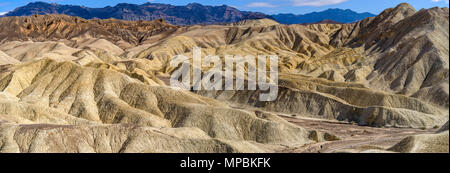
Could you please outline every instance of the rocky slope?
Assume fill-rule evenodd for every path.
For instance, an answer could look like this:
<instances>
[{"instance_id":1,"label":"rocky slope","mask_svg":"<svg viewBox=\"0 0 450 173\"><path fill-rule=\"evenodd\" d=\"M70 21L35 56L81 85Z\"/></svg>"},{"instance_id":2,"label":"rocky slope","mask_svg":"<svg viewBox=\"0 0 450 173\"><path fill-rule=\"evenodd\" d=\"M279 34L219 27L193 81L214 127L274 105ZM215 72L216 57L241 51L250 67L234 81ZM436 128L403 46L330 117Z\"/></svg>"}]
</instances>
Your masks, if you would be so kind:
<instances>
[{"instance_id":1,"label":"rocky slope","mask_svg":"<svg viewBox=\"0 0 450 173\"><path fill-rule=\"evenodd\" d=\"M437 140L419 136L406 139L390 151L401 152L441 152L447 144L439 142L448 137L449 82L448 8L434 8L417 11L407 4L401 4L397 7L386 10L378 16L350 24L334 24L328 23L301 25L283 25L269 19L248 20L222 25L216 25L177 27L160 20L150 21L133 21L86 19L61 15L39 15L24 17L0 17L0 26L5 29L0 32L0 151L5 152L275 152L287 147L307 146L328 140L339 140L339 134L294 125L279 117L280 114L296 117L304 117L353 123L361 126L429 129L439 127L447 122L447 132L436 134ZM176 55L182 54L192 58L193 47L201 47L203 56L217 54L223 59L224 55L270 55L275 54L279 56L279 92L274 102L261 102L256 99L262 91L237 90L233 91L189 91L177 90L167 85L168 77L177 67L169 67L169 61ZM423 139L434 144L416 144L435 147L410 148Z\"/></svg>"},{"instance_id":2,"label":"rocky slope","mask_svg":"<svg viewBox=\"0 0 450 173\"><path fill-rule=\"evenodd\" d=\"M411 136L404 139L395 145L388 149L388 150L396 152L407 153L431 153L435 152L444 153L449 153L449 135L448 120L447 123L443 126L434 134L424 134Z\"/></svg>"},{"instance_id":3,"label":"rocky slope","mask_svg":"<svg viewBox=\"0 0 450 173\"><path fill-rule=\"evenodd\" d=\"M30 40L37 41L50 41L69 40L73 42L72 38L92 38L105 39L122 48L128 48L140 44L153 41L153 39L157 39L163 35L172 32L179 27L165 23L163 20L145 21L125 21L112 19L100 20L99 19L87 20L77 17L61 15L32 15L34 16L20 17L8 17L0 18L0 27L2 28L2 32L0 32L0 42L11 41L15 40L20 41L26 41ZM67 43L71 45L75 43Z\"/></svg>"},{"instance_id":4,"label":"rocky slope","mask_svg":"<svg viewBox=\"0 0 450 173\"><path fill-rule=\"evenodd\" d=\"M265 151L263 146L258 148L258 144L277 145L300 145L313 142L318 138L312 138L310 134L318 132L303 129L290 124L273 114L262 112L236 110L222 103L184 91L177 91L167 87L161 86L155 82L148 83L144 80L152 81L151 77L128 71L109 64L97 64L93 63L83 66L69 61L59 62L47 59L42 59L29 62L3 70L2 79L0 83L3 98L0 103L2 119L0 138L3 152L141 152L231 152L256 152ZM174 142L175 148L169 149L154 147L158 145L167 145L166 140ZM140 148L125 149L136 139ZM115 136L99 139L95 136L103 136L107 133ZM118 148L104 148L95 145L117 146ZM184 141L192 144L186 145L180 144L178 140ZM229 141L223 144L219 139ZM72 140L68 145L63 143ZM209 145L212 149L203 148ZM35 149L32 145L40 145ZM76 134L83 134L83 138ZM60 135L68 138L59 138ZM122 139L116 140L120 135ZM153 143L144 142L148 140ZM253 145L248 143L258 143Z\"/></svg>"},{"instance_id":5,"label":"rocky slope","mask_svg":"<svg viewBox=\"0 0 450 173\"><path fill-rule=\"evenodd\" d=\"M430 127L442 125L448 118L448 91L445 87L448 83L448 8L434 8L417 12L407 4L401 4L395 8L388 9L379 16L353 24L335 25L331 24L299 25L273 25L266 22L240 23L230 26L196 26L184 28L183 32L171 36L158 44L150 45L138 54L128 54L132 57L152 59L156 62L163 64L176 54L191 56L191 46L203 47L203 54L216 54L222 56L228 54L248 54L252 55L276 53L281 59L280 92L276 102L258 102L253 100L261 91L227 91L223 92L199 91L198 94L233 103L261 107L268 111L272 111L324 118L353 121L361 125L405 127ZM161 71L169 73L173 70L161 65ZM421 21L424 25L412 25ZM418 39L424 41L411 41ZM410 29L398 29L406 27Z\"/></svg>"}]
</instances>

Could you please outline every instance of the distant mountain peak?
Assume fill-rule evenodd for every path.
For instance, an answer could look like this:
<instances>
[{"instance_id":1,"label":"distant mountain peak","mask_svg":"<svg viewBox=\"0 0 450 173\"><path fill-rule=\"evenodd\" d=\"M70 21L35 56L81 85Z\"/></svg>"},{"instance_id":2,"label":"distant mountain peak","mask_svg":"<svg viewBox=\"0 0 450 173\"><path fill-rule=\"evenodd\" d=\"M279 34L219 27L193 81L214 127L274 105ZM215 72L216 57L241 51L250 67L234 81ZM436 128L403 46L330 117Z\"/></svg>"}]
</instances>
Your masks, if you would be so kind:
<instances>
[{"instance_id":1,"label":"distant mountain peak","mask_svg":"<svg viewBox=\"0 0 450 173\"><path fill-rule=\"evenodd\" d=\"M367 12L363 13L360 13L347 9L331 8L326 10L318 12L314 12L301 15L289 14L281 14L273 15L273 18L279 22L285 24L299 24L318 23L322 21L333 21L339 23L350 23L358 21L368 17L373 17L377 15L375 15Z\"/></svg>"},{"instance_id":2,"label":"distant mountain peak","mask_svg":"<svg viewBox=\"0 0 450 173\"><path fill-rule=\"evenodd\" d=\"M199 3L194 2L192 3L187 4L187 6L203 6L203 5Z\"/></svg>"}]
</instances>

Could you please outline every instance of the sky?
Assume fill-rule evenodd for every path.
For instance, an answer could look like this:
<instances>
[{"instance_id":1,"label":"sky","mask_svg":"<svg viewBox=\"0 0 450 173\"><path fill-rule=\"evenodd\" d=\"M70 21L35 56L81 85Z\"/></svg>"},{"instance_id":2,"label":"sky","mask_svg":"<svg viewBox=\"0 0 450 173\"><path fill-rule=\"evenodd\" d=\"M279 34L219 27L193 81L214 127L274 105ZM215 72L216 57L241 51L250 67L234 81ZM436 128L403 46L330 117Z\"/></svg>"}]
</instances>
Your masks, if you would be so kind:
<instances>
[{"instance_id":1,"label":"sky","mask_svg":"<svg viewBox=\"0 0 450 173\"><path fill-rule=\"evenodd\" d=\"M429 8L437 6L442 7L449 7L449 0L39 0L41 1L61 4L78 5L83 5L89 7L96 7L113 6L119 3L125 3L142 4L147 2L158 3L162 3L176 5L185 5L189 3L195 2L206 5L221 5L225 4L236 8L240 10L262 12L268 14L288 13L299 14L303 14L318 11L322 11L331 8L351 9L351 10L359 12L369 12L374 14L378 14L386 8L394 7L398 4L404 2L409 3L418 10L422 8ZM18 7L26 5L37 0L0 0L0 14L13 10Z\"/></svg>"}]
</instances>

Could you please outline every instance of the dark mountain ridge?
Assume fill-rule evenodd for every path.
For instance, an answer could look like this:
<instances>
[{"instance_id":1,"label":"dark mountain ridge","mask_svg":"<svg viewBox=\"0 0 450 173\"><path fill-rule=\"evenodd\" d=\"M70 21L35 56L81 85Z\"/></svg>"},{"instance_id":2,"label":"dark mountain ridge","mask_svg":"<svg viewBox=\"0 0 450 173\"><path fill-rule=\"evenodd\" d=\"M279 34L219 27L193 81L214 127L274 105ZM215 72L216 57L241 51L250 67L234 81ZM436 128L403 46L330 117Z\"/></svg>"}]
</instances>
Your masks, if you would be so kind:
<instances>
[{"instance_id":1,"label":"dark mountain ridge","mask_svg":"<svg viewBox=\"0 0 450 173\"><path fill-rule=\"evenodd\" d=\"M241 20L252 19L270 18L270 16L262 13L241 11L235 8L226 5L218 6L206 6L196 3L191 3L185 6L176 6L167 4L147 3L140 5L124 3L120 3L113 7L109 6L102 8L90 8L82 6L68 5L61 5L53 3L38 2L34 2L16 9L4 15L5 16L28 16L38 14L62 14L81 17L87 19L91 19L95 18L104 19L112 18L124 20L153 20L161 18L172 24L179 25L207 24L236 22Z\"/></svg>"},{"instance_id":2,"label":"dark mountain ridge","mask_svg":"<svg viewBox=\"0 0 450 173\"><path fill-rule=\"evenodd\" d=\"M340 23L349 23L358 21L368 17L376 16L369 13L359 13L349 10L331 9L320 12L315 12L302 15L286 14L268 15L263 13L257 12L241 11L235 8L226 5L218 6L208 6L197 3L191 3L184 6L177 6L168 4L154 3L146 3L141 5L125 3L120 3L114 6L107 6L103 8L91 8L83 6L71 5L62 5L54 3L38 2L33 2L7 13L3 16L28 16L37 14L41 15L46 14L61 14L81 17L87 19L99 18L100 19L106 19L113 18L123 20L147 20L149 21L161 18L170 24L179 25L212 24L239 22L243 20L268 18L273 19L282 24L292 24L315 23L327 20L331 20Z\"/></svg>"},{"instance_id":3,"label":"dark mountain ridge","mask_svg":"<svg viewBox=\"0 0 450 173\"><path fill-rule=\"evenodd\" d=\"M311 23L315 23L326 20L330 20L335 21L339 23L349 23L356 22L368 17L372 17L376 16L376 15L369 13L358 13L349 9L344 10L342 9L329 9L324 11L318 12L314 12L306 14L301 15L289 14L281 14L273 15L272 17L278 22L284 24L290 24Z\"/></svg>"}]
</instances>

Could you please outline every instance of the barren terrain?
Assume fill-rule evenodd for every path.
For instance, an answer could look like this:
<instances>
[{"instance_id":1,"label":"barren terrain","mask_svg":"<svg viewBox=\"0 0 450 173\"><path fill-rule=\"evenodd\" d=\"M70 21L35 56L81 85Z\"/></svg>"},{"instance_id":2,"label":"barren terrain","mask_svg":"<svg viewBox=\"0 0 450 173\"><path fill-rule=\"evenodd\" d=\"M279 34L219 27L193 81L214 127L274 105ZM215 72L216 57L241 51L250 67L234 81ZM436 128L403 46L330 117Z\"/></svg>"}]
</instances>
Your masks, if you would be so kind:
<instances>
[{"instance_id":1,"label":"barren terrain","mask_svg":"<svg viewBox=\"0 0 450 173\"><path fill-rule=\"evenodd\" d=\"M436 8L417 10L408 4L402 3L395 7L384 10L380 15L349 24L324 23L301 25L283 25L269 19L248 20L220 25L204 25L176 26L168 24L163 20L145 21L125 21L113 19L100 20L61 15L40 15L0 18L0 152L43 153L51 152L62 153L86 152L101 153L153 152L216 153L312 152L387 152L424 153L449 152L449 8ZM278 91L276 98L269 102L256 99L265 90L184 90L168 85L168 78L181 68L170 64L175 55L184 55L189 58L184 62L190 62L195 47L200 48L203 56L216 55L220 57L219 61L224 61L224 55L278 55L278 85L271 83ZM245 82L249 82L248 68L256 68L257 64L245 64L238 67L243 68ZM203 76L223 70L205 66L199 70ZM199 81L192 81L188 87L211 80L207 77ZM236 79L236 75L223 73L220 77L230 77Z\"/></svg>"},{"instance_id":2,"label":"barren terrain","mask_svg":"<svg viewBox=\"0 0 450 173\"><path fill-rule=\"evenodd\" d=\"M327 120L323 120L307 118L291 117L282 115L280 116L292 123L307 129L311 129L334 134L340 138L340 140L321 142L315 144L285 149L279 152L309 153L323 153L346 152L361 152L369 150L369 151L376 152L376 150L386 150L388 149L406 137L413 135L424 134L434 134L438 129L423 129L401 128L378 128L366 126L360 126L346 122L342 122Z\"/></svg>"}]
</instances>

